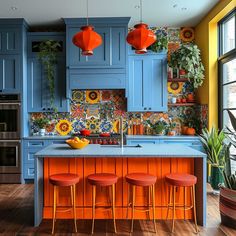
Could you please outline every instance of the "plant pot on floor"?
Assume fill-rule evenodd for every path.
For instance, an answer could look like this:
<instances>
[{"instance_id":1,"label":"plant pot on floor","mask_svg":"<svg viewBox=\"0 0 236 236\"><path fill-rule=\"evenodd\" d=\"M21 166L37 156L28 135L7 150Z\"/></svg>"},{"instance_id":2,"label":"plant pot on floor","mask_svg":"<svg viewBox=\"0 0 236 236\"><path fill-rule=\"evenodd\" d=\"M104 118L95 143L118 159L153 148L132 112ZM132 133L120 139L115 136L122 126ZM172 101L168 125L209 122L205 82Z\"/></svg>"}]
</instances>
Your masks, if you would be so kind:
<instances>
[{"instance_id":1,"label":"plant pot on floor","mask_svg":"<svg viewBox=\"0 0 236 236\"><path fill-rule=\"evenodd\" d=\"M219 184L222 184L224 181L221 171L220 172L219 167L215 166L212 165L211 168L211 175L210 180L211 188L212 186L213 190L217 190L216 191L220 189Z\"/></svg>"},{"instance_id":2,"label":"plant pot on floor","mask_svg":"<svg viewBox=\"0 0 236 236\"><path fill-rule=\"evenodd\" d=\"M230 227L234 229L236 229L236 190L234 190L220 186L220 197L219 204L221 219L222 224L228 227Z\"/></svg>"}]
</instances>

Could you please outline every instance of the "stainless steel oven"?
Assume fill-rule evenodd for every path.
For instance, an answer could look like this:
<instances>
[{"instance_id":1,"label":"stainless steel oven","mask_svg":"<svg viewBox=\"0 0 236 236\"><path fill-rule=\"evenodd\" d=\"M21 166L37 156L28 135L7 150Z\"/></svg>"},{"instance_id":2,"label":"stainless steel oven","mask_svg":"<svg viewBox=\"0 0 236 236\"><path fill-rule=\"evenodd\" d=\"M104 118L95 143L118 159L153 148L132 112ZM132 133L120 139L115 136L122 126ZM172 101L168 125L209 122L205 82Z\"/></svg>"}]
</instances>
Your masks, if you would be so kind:
<instances>
[{"instance_id":1,"label":"stainless steel oven","mask_svg":"<svg viewBox=\"0 0 236 236\"><path fill-rule=\"evenodd\" d=\"M0 140L0 183L20 183L21 177L21 162L20 158L21 148L20 140Z\"/></svg>"},{"instance_id":2,"label":"stainless steel oven","mask_svg":"<svg viewBox=\"0 0 236 236\"><path fill-rule=\"evenodd\" d=\"M17 94L0 94L0 183L21 183L21 154L20 133L21 107L20 96Z\"/></svg>"},{"instance_id":3,"label":"stainless steel oven","mask_svg":"<svg viewBox=\"0 0 236 236\"><path fill-rule=\"evenodd\" d=\"M0 140L3 139L20 139L20 115L21 107L20 98L18 94L1 94L0 97Z\"/></svg>"}]
</instances>

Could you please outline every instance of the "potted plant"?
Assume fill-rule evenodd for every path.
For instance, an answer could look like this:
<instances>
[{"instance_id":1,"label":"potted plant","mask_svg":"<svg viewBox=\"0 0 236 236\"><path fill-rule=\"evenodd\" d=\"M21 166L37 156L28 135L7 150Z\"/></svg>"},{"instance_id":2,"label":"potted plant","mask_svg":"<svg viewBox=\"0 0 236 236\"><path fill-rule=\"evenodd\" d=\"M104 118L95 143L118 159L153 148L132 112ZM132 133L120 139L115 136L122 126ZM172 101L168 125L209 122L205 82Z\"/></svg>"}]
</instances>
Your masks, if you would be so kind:
<instances>
[{"instance_id":1,"label":"potted plant","mask_svg":"<svg viewBox=\"0 0 236 236\"><path fill-rule=\"evenodd\" d=\"M45 40L47 41L43 41L33 47L38 48L39 51L37 56L42 63L45 71L46 78L47 78L50 96L50 104L52 108L54 105L54 101L55 97L54 93L55 85L55 69L57 62L57 58L56 60L57 54L60 50L61 46L59 42L58 41L50 40Z\"/></svg>"},{"instance_id":2,"label":"potted plant","mask_svg":"<svg viewBox=\"0 0 236 236\"><path fill-rule=\"evenodd\" d=\"M204 67L202 63L200 55L200 51L197 45L193 43L191 43L181 44L180 48L173 52L170 57L169 66L176 69L185 70L187 74L187 76L190 82L194 82L193 83L194 88L197 88L202 85L204 77Z\"/></svg>"},{"instance_id":3,"label":"potted plant","mask_svg":"<svg viewBox=\"0 0 236 236\"><path fill-rule=\"evenodd\" d=\"M226 151L224 167L223 170L224 184L220 186L220 205L219 203L221 219L222 224L223 224L227 226L236 229L236 171L233 175L231 172L230 163L232 161L236 161L236 155L230 153L230 148L232 145L235 149L236 147L236 119L232 112L228 111L233 130L227 127L226 129L226 133L230 144L229 145Z\"/></svg>"},{"instance_id":4,"label":"potted plant","mask_svg":"<svg viewBox=\"0 0 236 236\"><path fill-rule=\"evenodd\" d=\"M47 118L41 117L36 119L32 122L38 127L39 133L39 135L44 136L45 134L45 127L48 123L49 125L49 119Z\"/></svg>"},{"instance_id":5,"label":"potted plant","mask_svg":"<svg viewBox=\"0 0 236 236\"><path fill-rule=\"evenodd\" d=\"M150 50L152 50L154 52L159 52L165 50L167 50L168 41L166 32L162 31L156 31L156 36L157 40L150 46Z\"/></svg>"},{"instance_id":6,"label":"potted plant","mask_svg":"<svg viewBox=\"0 0 236 236\"><path fill-rule=\"evenodd\" d=\"M153 129L154 134L159 135L164 135L165 133L165 129L167 126L167 124L165 120L161 119L159 120L155 123L153 124L148 120L147 122L149 126Z\"/></svg>"},{"instance_id":7,"label":"potted plant","mask_svg":"<svg viewBox=\"0 0 236 236\"><path fill-rule=\"evenodd\" d=\"M174 136L176 133L176 129L175 131L176 124L173 122L172 122L171 118L170 121L167 127L167 134L170 136Z\"/></svg>"},{"instance_id":8,"label":"potted plant","mask_svg":"<svg viewBox=\"0 0 236 236\"><path fill-rule=\"evenodd\" d=\"M225 141L226 141L226 136L223 130L219 131L213 127L212 127L210 131L206 130L208 129L203 129L200 138L207 155L207 158L208 162L211 166L211 174L210 183L214 191L218 191L219 189L219 184L221 184L224 182L223 179L223 171L225 163L225 155L227 147L228 146Z\"/></svg>"}]
</instances>

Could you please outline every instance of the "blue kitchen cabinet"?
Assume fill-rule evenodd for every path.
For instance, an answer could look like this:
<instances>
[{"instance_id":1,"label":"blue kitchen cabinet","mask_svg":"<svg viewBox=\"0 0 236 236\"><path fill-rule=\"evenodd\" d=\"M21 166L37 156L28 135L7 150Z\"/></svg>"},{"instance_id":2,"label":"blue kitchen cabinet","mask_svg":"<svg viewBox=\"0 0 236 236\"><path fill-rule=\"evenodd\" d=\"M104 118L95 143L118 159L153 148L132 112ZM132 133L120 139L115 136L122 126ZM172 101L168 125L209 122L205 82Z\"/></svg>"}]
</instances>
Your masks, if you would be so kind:
<instances>
[{"instance_id":1,"label":"blue kitchen cabinet","mask_svg":"<svg viewBox=\"0 0 236 236\"><path fill-rule=\"evenodd\" d=\"M20 75L21 69L21 65L20 56L18 55L12 55L6 54L8 55L1 55L0 53L0 92L13 93L19 93L21 89L21 83L20 85L21 80Z\"/></svg>"},{"instance_id":2,"label":"blue kitchen cabinet","mask_svg":"<svg viewBox=\"0 0 236 236\"><path fill-rule=\"evenodd\" d=\"M25 139L23 140L22 157L22 167L23 179L26 180L30 180L34 179L34 154L39 151L48 146L52 144L60 144L65 143L65 139L52 139L54 138L48 139L43 138L41 139L32 139L28 138L30 139Z\"/></svg>"},{"instance_id":3,"label":"blue kitchen cabinet","mask_svg":"<svg viewBox=\"0 0 236 236\"><path fill-rule=\"evenodd\" d=\"M28 112L49 112L56 108L58 112L65 112L69 111L69 106L68 101L66 98L66 78L64 42L64 34L60 33L55 35L45 32L47 33L28 33L28 60L27 64L28 76L28 86L27 90L28 96ZM53 107L51 106L50 101L50 96L47 78L42 64L37 57L37 53L35 50L34 46L41 41L50 39L57 40L61 43L62 47L62 51L58 53L56 69L55 68L54 94L55 98Z\"/></svg>"},{"instance_id":4,"label":"blue kitchen cabinet","mask_svg":"<svg viewBox=\"0 0 236 236\"><path fill-rule=\"evenodd\" d=\"M0 19L0 93L17 93L21 94L24 86L22 82L26 80L25 68L24 66L26 62L26 32L28 27L24 19Z\"/></svg>"},{"instance_id":5,"label":"blue kitchen cabinet","mask_svg":"<svg viewBox=\"0 0 236 236\"><path fill-rule=\"evenodd\" d=\"M166 53L152 53L154 54L138 55L129 55L129 65L128 88L128 111L133 112L146 112L144 111L160 112L167 111L167 60Z\"/></svg>"},{"instance_id":6,"label":"blue kitchen cabinet","mask_svg":"<svg viewBox=\"0 0 236 236\"><path fill-rule=\"evenodd\" d=\"M67 44L66 46L67 50L66 60L67 72L67 84L68 90L77 89L126 89L127 71L127 45L125 40L128 30L129 17L109 17L107 18L90 18L88 23L94 26L97 33L101 35L103 41L101 45L94 49L94 54L91 56L81 56L81 49L75 46L72 42L73 36L81 30L80 27L86 24L86 18L68 19L64 19L66 24Z\"/></svg>"},{"instance_id":7,"label":"blue kitchen cabinet","mask_svg":"<svg viewBox=\"0 0 236 236\"><path fill-rule=\"evenodd\" d=\"M21 29L18 27L16 27L9 25L7 27L1 24L0 25L0 54L16 54L20 53L22 47L21 46Z\"/></svg>"}]
</instances>

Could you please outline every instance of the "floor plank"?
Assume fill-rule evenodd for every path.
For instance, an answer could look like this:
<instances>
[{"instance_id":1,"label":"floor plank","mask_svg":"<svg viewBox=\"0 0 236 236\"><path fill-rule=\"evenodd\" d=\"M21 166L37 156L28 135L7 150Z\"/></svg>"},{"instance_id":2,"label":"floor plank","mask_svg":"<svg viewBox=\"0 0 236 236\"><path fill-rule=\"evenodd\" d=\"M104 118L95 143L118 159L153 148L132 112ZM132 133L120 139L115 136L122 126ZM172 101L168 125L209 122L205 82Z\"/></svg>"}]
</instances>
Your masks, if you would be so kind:
<instances>
[{"instance_id":1,"label":"floor plank","mask_svg":"<svg viewBox=\"0 0 236 236\"><path fill-rule=\"evenodd\" d=\"M38 228L33 227L33 202L34 198L33 191L33 184L18 185L16 184L0 184L0 235L15 235L19 236L42 235L50 235L52 223L50 220L44 220ZM213 194L208 190L207 221L207 227L204 228L200 227L200 232L198 235L203 236L207 235L216 236L236 236L236 230L228 228L220 224L220 217L218 207L218 196ZM123 235L130 235L129 231L130 227L130 221L124 220L117 220L117 226L118 234L113 234L113 224L111 220L95 220L95 236L106 235L104 236ZM73 224L72 220L57 220L56 225L55 235L61 236L68 235L78 235L85 236L90 235L91 225L91 220L78 220L78 234L73 233ZM134 231L133 235L138 236L148 236L155 235L152 222L147 220L136 220L134 226ZM187 236L196 235L194 232L193 222L180 220L176 222L175 231L174 235L181 236ZM157 234L161 236L166 236L171 235L170 231L171 223L170 221L157 220Z\"/></svg>"}]
</instances>

